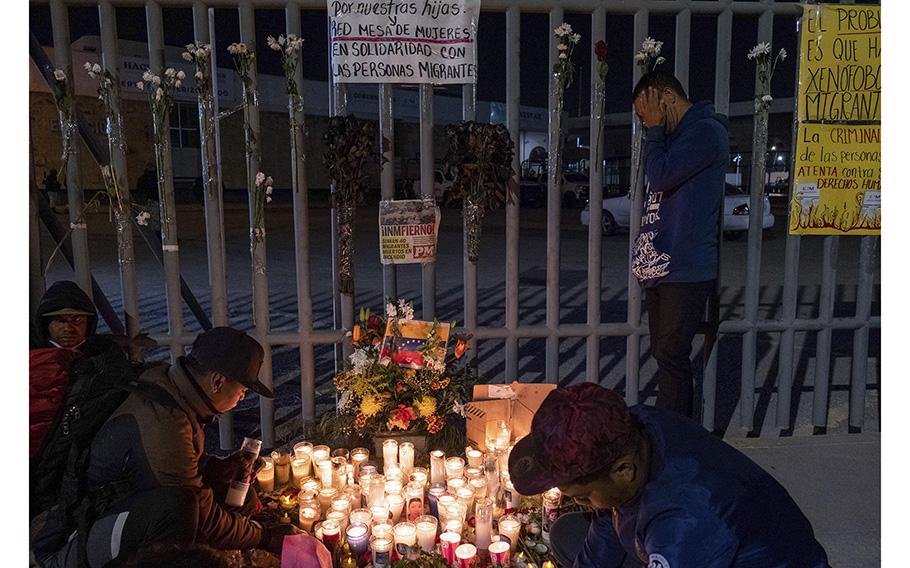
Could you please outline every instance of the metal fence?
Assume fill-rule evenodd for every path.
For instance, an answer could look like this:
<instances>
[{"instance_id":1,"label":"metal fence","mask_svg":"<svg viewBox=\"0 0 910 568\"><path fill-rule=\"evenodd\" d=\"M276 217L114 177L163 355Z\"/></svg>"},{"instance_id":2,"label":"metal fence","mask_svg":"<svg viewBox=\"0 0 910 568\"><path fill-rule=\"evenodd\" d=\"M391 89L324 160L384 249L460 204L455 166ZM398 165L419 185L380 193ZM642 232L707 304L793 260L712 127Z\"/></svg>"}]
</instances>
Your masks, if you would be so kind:
<instances>
[{"instance_id":1,"label":"metal fence","mask_svg":"<svg viewBox=\"0 0 910 568\"><path fill-rule=\"evenodd\" d=\"M849 425L855 429L863 426L870 328L880 327L880 317L870 317L873 292L873 256L879 238L862 236L856 309L853 317L835 318L833 309L839 237L825 237L818 318L797 318L797 295L800 236L787 236L782 311L777 319L759 319L759 275L762 249L760 207L751 209L744 318L720 322L720 334L743 334L740 426L752 429L755 409L757 335L769 332L781 334L777 380L778 428L787 429L794 372L794 335L800 331L817 331L813 425L822 430L827 424L832 331L854 330ZM505 272L505 323L503 327L478 326L477 265L464 256L464 328L478 340L504 341L505 377L518 377L519 339L545 338L545 377L548 382L559 382L559 341L566 338L586 338L586 379L598 380L601 337L626 337L626 401L637 404L640 396L640 343L649 330L641 321L641 289L630 272L626 322L606 323L601 320L602 210L592 207L588 233L586 323L564 325L560 320L560 189L552 167L547 185L546 316L544 325L524 325L519 318L519 203L506 205ZM550 30L561 23L566 12L591 14L591 43L604 39L607 15L634 15L634 45L639 45L648 35L649 15L674 15L676 24L674 73L688 89L690 24L693 14L717 16L714 103L719 113L726 113L730 107L731 47L734 14L758 18L758 41L771 41L774 15L799 15L799 4L762 1L574 0L559 2L537 0L484 0L482 9L506 14L506 124L516 144L519 131L519 43L522 12L548 13ZM253 335L268 348L260 376L265 384L272 384L271 348L289 344L300 348L302 420L308 426L316 419L314 347L336 344L336 365L351 348L344 335L354 324L353 294L340 294L337 281L333 282L335 322L334 330L314 330L310 272L308 191L303 157L292 149L293 197L298 325L295 333L271 332L265 271L253 276ZM213 7L238 9L241 41L255 46L254 28L255 8L286 9L286 33L301 35L301 9L325 9L324 0L231 0L213 1L172 0L167 6L192 7L195 39L209 44L215 37ZM56 66L73 76L67 6L98 5L102 35L102 56L107 68L116 74L118 60L115 3L105 0L87 2L50 0ZM213 325L229 325L226 288L223 214L219 182L210 198L207 191L205 206L208 265ZM169 333L154 337L176 356L195 338L184 329L180 293L179 246L165 241L163 248ZM83 289L92 289L86 226L78 224L83 199L79 184L78 161L71 158L67 183L76 277ZM423 196L433 196L433 109L432 86L420 86L420 185ZM388 160L381 168L381 196L391 200L395 190L391 84L379 88L382 153ZM159 72L164 66L162 4L154 0L122 0L116 6L145 6L151 69ZM124 250L119 263L127 331L134 336L141 328L132 250ZM701 417L705 428L714 429L717 382L717 352L713 348L705 366ZM422 319L436 316L436 265L430 262L422 267ZM267 447L274 444L274 410L271 400L260 399L262 438ZM590 202L602 202L602 168L593 166L590 172ZM397 298L396 267L384 266L383 297ZM463 119L475 119L475 93L473 85L463 86ZM334 85L330 94L334 114L345 114L346 94L343 85ZM123 145L109 144L110 159L126 180ZM557 154L553 94L550 98L549 155ZM202 140L201 154L220 160L217 136ZM233 427L229 418L220 422L222 448L231 445ZM164 179L160 198L173 208L173 179ZM598 132L604 114L592 102L590 132ZM556 38L549 33L549 70L557 58ZM249 121L255 137L259 136L259 111L254 106ZM640 210L642 178L638 177L632 211ZM639 232L639 216L632 215L630 250ZM602 146L589 162L603 164ZM592 60L590 85L597 85L596 66ZM300 65L295 80L302 91L303 71ZM753 184L752 194L763 192L762 184ZM520 172L519 156L514 156L513 169ZM302 133L291 144L302 148ZM633 84L641 73L633 66ZM640 135L633 120L633 139ZM333 269L338 256L333 246Z\"/></svg>"}]
</instances>

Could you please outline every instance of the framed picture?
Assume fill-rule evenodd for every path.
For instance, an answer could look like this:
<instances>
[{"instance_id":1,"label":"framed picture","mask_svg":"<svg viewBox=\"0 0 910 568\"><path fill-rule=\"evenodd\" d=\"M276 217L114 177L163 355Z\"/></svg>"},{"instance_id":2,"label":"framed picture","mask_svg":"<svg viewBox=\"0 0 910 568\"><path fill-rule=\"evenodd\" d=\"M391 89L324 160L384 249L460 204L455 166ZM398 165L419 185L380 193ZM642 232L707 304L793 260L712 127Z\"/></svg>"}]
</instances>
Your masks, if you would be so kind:
<instances>
[{"instance_id":1,"label":"framed picture","mask_svg":"<svg viewBox=\"0 0 910 568\"><path fill-rule=\"evenodd\" d=\"M424 353L427 349L429 338L432 334L433 326L436 325L436 346L433 348L438 350L443 360L450 331L450 324L413 320L394 322L390 321L387 325L380 353L380 363L386 365L393 362L403 368L422 369L424 365Z\"/></svg>"}]
</instances>

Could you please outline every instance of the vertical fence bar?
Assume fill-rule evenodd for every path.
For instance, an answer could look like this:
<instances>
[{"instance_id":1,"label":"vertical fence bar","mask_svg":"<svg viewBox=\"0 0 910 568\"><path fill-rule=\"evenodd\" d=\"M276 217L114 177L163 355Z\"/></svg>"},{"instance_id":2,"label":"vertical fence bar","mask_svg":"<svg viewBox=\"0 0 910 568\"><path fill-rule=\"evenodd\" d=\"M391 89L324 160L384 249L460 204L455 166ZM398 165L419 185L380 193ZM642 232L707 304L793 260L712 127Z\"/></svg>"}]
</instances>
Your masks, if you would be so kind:
<instances>
[{"instance_id":1,"label":"vertical fence bar","mask_svg":"<svg viewBox=\"0 0 910 568\"><path fill-rule=\"evenodd\" d=\"M550 334L546 337L545 358L545 377L547 382L559 384L559 340L557 333L559 322L560 243L561 209L561 159L560 152L562 135L560 126L562 120L561 105L557 99L556 77L552 70L557 59L557 42L553 30L563 22L563 7L557 6L549 10L548 45L548 63L547 70L549 78L548 115L548 154L546 268L546 325Z\"/></svg>"},{"instance_id":2,"label":"vertical fence bar","mask_svg":"<svg viewBox=\"0 0 910 568\"><path fill-rule=\"evenodd\" d=\"M331 208L330 212L332 271L333 323L334 329L353 329L353 291L349 298L342 300L339 282L339 258L337 237L338 233L338 224L337 220L338 210L335 200L335 187L334 182L331 187ZM333 73L329 72L329 89L330 111L332 116L343 116L347 114L347 89L345 84L335 83ZM345 357L352 352L350 341L344 340L339 344L335 344L334 350L336 375L343 370ZM333 37L330 17L327 22L330 47L328 54L328 66L332 69L331 41Z\"/></svg>"},{"instance_id":3,"label":"vertical fence bar","mask_svg":"<svg viewBox=\"0 0 910 568\"><path fill-rule=\"evenodd\" d=\"M39 208L38 201L41 197L39 193L37 175L35 170L34 159L35 150L31 132L29 132L29 251L29 314L35 314L40 300L45 291L45 280L42 273L43 267L43 257L41 249Z\"/></svg>"},{"instance_id":4,"label":"vertical fence bar","mask_svg":"<svg viewBox=\"0 0 910 568\"><path fill-rule=\"evenodd\" d=\"M421 84L419 88L420 114L419 136L420 144L420 184L421 196L426 199L435 199L434 176L435 162L433 138L434 112L434 93L432 84ZM436 279L436 261L421 264L422 282L422 316L424 320L433 320L436 315L435 303Z\"/></svg>"},{"instance_id":5,"label":"vertical fence bar","mask_svg":"<svg viewBox=\"0 0 910 568\"><path fill-rule=\"evenodd\" d=\"M604 118L604 109L601 103L606 86L598 74L598 58L592 48L590 52L591 70L590 75L591 93L589 145L590 149L588 254L587 271L588 280L587 293L587 323L591 331L586 343L586 381L599 382L600 368L600 337L595 331L601 322L602 251L603 141L602 131ZM605 39L605 11L602 6L595 9L591 16L591 44Z\"/></svg>"},{"instance_id":6,"label":"vertical fence bar","mask_svg":"<svg viewBox=\"0 0 910 568\"><path fill-rule=\"evenodd\" d=\"M167 309L172 363L176 363L176 358L184 353L183 346L179 343L183 330L183 321L180 278L179 251L175 210L175 201L172 168L171 150L169 137L165 136L161 161L158 165L158 182L161 213L162 252L165 275ZM156 0L149 0L146 4L146 12L150 69L157 74L162 75L166 63L164 55L164 43L161 6Z\"/></svg>"},{"instance_id":7,"label":"vertical fence bar","mask_svg":"<svg viewBox=\"0 0 910 568\"><path fill-rule=\"evenodd\" d=\"M100 0L99 5L99 17L101 37L103 67L112 75L114 86L114 94L111 100L111 115L107 117L107 129L110 157L117 183L121 191L125 211L122 219L118 219L118 246L118 260L121 282L121 295L127 335L132 338L137 336L140 330L133 236L132 229L132 216L130 208L130 192L126 156L126 135L123 131L122 122L119 70L120 66L115 9L108 0ZM141 351L130 348L130 356L135 359L141 358Z\"/></svg>"},{"instance_id":8,"label":"vertical fence bar","mask_svg":"<svg viewBox=\"0 0 910 568\"><path fill-rule=\"evenodd\" d=\"M732 39L732 11L729 6L717 18L717 41L715 61L716 70L714 100L715 108L718 113L729 114L730 55ZM717 372L718 365L717 356L720 346L720 337L718 336L703 372L703 383L702 424L705 429L713 432L715 425Z\"/></svg>"},{"instance_id":9,"label":"vertical fence bar","mask_svg":"<svg viewBox=\"0 0 910 568\"><path fill-rule=\"evenodd\" d=\"M212 100L204 100L201 96L198 101L198 107L200 130L200 143L201 167L204 191L204 207L206 227L206 239L212 319L215 326L224 326L229 325L226 288L222 190L217 170L216 138L214 97L218 96L213 84ZM192 4L195 41L214 45L213 37L210 33L208 10L203 2L197 0ZM212 48L211 67L210 71L214 82L218 69L214 64L214 50Z\"/></svg>"},{"instance_id":10,"label":"vertical fence bar","mask_svg":"<svg viewBox=\"0 0 910 568\"><path fill-rule=\"evenodd\" d=\"M270 330L269 313L269 296L267 274L266 239L264 238L255 246L251 246L253 315L256 336L264 348L265 356L259 375L261 381L268 387L272 388L271 345L265 340ZM255 58L250 71L250 78L252 82L253 103L249 108L248 125L252 142L252 153L247 158L247 188L253 188L255 177L261 168L260 123L258 93L258 64ZM239 4L240 40L247 45L250 50L256 53L255 29L255 16L252 4L249 0L242 0ZM274 447L274 400L260 397L260 421L263 444L267 447ZM250 190L248 199L251 233L255 223L255 194Z\"/></svg>"},{"instance_id":11,"label":"vertical fence bar","mask_svg":"<svg viewBox=\"0 0 910 568\"><path fill-rule=\"evenodd\" d=\"M395 198L395 145L392 85L388 83L382 83L379 87L379 98L380 148L383 158L381 169L381 200L391 200ZM393 264L387 264L382 266L383 272L383 288L384 298L393 301L397 300L397 266Z\"/></svg>"},{"instance_id":12,"label":"vertical fence bar","mask_svg":"<svg viewBox=\"0 0 910 568\"><path fill-rule=\"evenodd\" d=\"M477 326L477 316L478 312L477 297L478 293L477 262L469 260L468 249L468 227L463 225L463 279L464 301L464 325L467 333L472 334ZM462 117L464 121L474 121L476 117L476 92L474 84L465 84L462 88ZM477 340L473 337L469 342L471 349L476 353Z\"/></svg>"},{"instance_id":13,"label":"vertical fence bar","mask_svg":"<svg viewBox=\"0 0 910 568\"><path fill-rule=\"evenodd\" d=\"M864 417L869 345L869 328L868 321L871 313L873 277L873 264L872 259L875 255L879 242L879 237L865 236L860 239L860 255L859 278L856 294L856 318L867 323L854 331L853 352L848 424L851 431L858 432L863 428Z\"/></svg>"},{"instance_id":14,"label":"vertical fence bar","mask_svg":"<svg viewBox=\"0 0 910 568\"><path fill-rule=\"evenodd\" d=\"M67 76L67 83L66 87L71 103L72 122L68 122L60 113L60 124L63 146L67 150L66 137L70 142L68 149L65 177L67 190L68 213L71 230L70 238L72 245L75 269L75 278L80 287L89 297L93 297L86 224L83 214L83 192L81 186L81 176L79 144L80 142L76 127L75 114L76 109L74 83L75 78L72 66L71 45L68 9L62 0L50 0L51 21L54 49L54 63L56 67L63 70Z\"/></svg>"},{"instance_id":15,"label":"vertical fence bar","mask_svg":"<svg viewBox=\"0 0 910 568\"><path fill-rule=\"evenodd\" d=\"M691 17L691 10L688 8L684 8L676 15L675 22L675 51L674 73L686 92L689 92L690 41Z\"/></svg>"},{"instance_id":16,"label":"vertical fence bar","mask_svg":"<svg viewBox=\"0 0 910 568\"><path fill-rule=\"evenodd\" d=\"M753 161L750 174L750 213L748 231L744 317L752 326L744 335L742 349L741 385L740 415L742 428L752 429L754 422L754 408L758 312L760 297L760 272L761 266L763 203L768 132L767 111L753 114L753 146L752 151ZM772 38L773 13L769 8L759 17L757 42L770 42ZM755 70L755 93L763 93L758 70Z\"/></svg>"},{"instance_id":17,"label":"vertical fence bar","mask_svg":"<svg viewBox=\"0 0 910 568\"><path fill-rule=\"evenodd\" d=\"M519 320L519 258L520 188L518 194L512 202L506 201L506 256L505 279L505 324L509 334L505 343L505 384L518 379L518 339L515 335ZM507 124L515 149L512 164L513 171L520 181L520 165L521 159L520 134L520 9L513 4L506 11L506 105Z\"/></svg>"},{"instance_id":18,"label":"vertical fence bar","mask_svg":"<svg viewBox=\"0 0 910 568\"><path fill-rule=\"evenodd\" d=\"M839 243L839 236L830 235L823 238L823 255L818 315L819 320L824 324L823 328L817 332L816 353L816 361L813 392L812 422L817 433L824 433L827 423L831 354L831 346L832 332L831 323L833 316L835 298L836 272Z\"/></svg>"},{"instance_id":19,"label":"vertical fence bar","mask_svg":"<svg viewBox=\"0 0 910 568\"><path fill-rule=\"evenodd\" d=\"M627 282L628 297L627 310L627 323L632 329L627 337L626 356L626 378L625 399L628 404L633 405L638 403L640 387L640 347L641 335L640 331L642 304L642 289L637 279L630 269ZM635 244L640 232L644 187L643 162L642 158L637 169L631 172L631 184L632 197L630 205L630 218L628 260L631 267ZM648 35L649 11L642 8L635 12L634 17L633 47L636 51ZM634 154L641 152L641 141L643 134L641 122L632 111L631 115L632 135L633 168L636 160ZM635 85L641 77L641 72L637 65L633 65L633 73L632 84Z\"/></svg>"},{"instance_id":20,"label":"vertical fence bar","mask_svg":"<svg viewBox=\"0 0 910 568\"><path fill-rule=\"evenodd\" d=\"M315 422L315 401L316 397L314 348L311 338L313 327L313 316L310 273L310 255L308 189L306 173L304 100L298 107L289 102L289 118L293 118L294 127L291 133L292 190L293 200L298 313L298 330L303 339L300 345L301 378L302 424L305 435L313 433ZM300 4L295 0L290 0L285 9L287 33L301 37L301 23ZM293 78L299 93L304 93L303 66L301 61L298 65Z\"/></svg>"}]
</instances>

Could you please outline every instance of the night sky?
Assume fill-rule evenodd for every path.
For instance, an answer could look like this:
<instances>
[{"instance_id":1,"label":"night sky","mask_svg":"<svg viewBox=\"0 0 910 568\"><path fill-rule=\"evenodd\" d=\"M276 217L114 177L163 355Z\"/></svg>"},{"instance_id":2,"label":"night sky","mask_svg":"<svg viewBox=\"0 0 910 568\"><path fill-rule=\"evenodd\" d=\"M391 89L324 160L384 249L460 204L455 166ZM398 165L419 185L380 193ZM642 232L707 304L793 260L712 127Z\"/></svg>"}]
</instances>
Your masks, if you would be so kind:
<instances>
[{"instance_id":1,"label":"night sky","mask_svg":"<svg viewBox=\"0 0 910 568\"><path fill-rule=\"evenodd\" d=\"M541 107L547 107L547 42L543 40L550 33L547 14L521 14L521 103ZM506 45L504 13L482 12L479 22L477 99L505 102ZM606 112L622 112L630 109L631 77L634 54L632 20L631 16L608 16L606 23L606 36L609 43ZM716 17L693 15L691 19L690 58L690 100L712 99L715 71ZM756 42L758 21L756 17L735 16L733 20L731 75L731 101L752 99L754 83L754 65L746 60L746 54ZM590 102L590 15L566 12L565 19L582 37L573 58L577 66L575 80L566 92L565 107L571 116L587 115ZM326 11L302 10L302 28L305 41L303 65L305 79L328 81L328 61ZM280 55L265 48L265 36L284 33L284 10L256 10L256 37L259 44L259 71L281 76ZM192 11L188 8L163 8L165 44L182 47L193 40ZM674 60L675 16L650 16L649 36L664 42L662 54L668 61L661 68L672 73ZM117 8L118 35L122 39L146 42L145 8ZM239 15L236 9L216 9L216 49L225 52L228 44L239 41ZM93 7L73 7L69 9L72 41L82 35L99 35L98 10ZM784 47L791 56L797 53L796 18L777 16L774 23L772 46L775 52ZM49 6L32 4L29 15L31 30L43 45L52 46ZM773 79L772 94L776 97L793 96L796 57L792 57L778 67ZM461 86L447 86L444 91L460 96ZM874 0L858 0L856 4L879 4Z\"/></svg>"}]
</instances>

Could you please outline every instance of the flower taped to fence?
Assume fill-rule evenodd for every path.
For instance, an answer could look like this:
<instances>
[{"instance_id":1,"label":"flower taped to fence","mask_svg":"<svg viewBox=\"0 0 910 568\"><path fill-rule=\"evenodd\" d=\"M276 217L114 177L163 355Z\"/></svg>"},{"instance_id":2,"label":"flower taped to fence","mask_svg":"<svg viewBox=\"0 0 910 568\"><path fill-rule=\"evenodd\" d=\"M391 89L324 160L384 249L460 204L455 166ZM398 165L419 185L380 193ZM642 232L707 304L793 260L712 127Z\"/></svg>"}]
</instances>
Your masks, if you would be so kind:
<instances>
[{"instance_id":1,"label":"flower taped to fence","mask_svg":"<svg viewBox=\"0 0 910 568\"><path fill-rule=\"evenodd\" d=\"M333 182L333 190L332 197L337 216L337 227L339 286L341 293L352 294L354 289L353 277L354 231L354 221L357 201L363 196L365 175L364 168L368 160L372 157L376 136L375 126L371 122L356 118L353 114L345 116L330 117L322 138L325 148L323 156L325 165Z\"/></svg>"},{"instance_id":2,"label":"flower taped to fence","mask_svg":"<svg viewBox=\"0 0 910 568\"><path fill-rule=\"evenodd\" d=\"M387 303L385 317L361 308L359 322L352 331L353 354L348 358L346 369L333 379L340 396L336 411L325 415L321 428L329 440L343 437L365 439L390 434L427 436L431 446L463 451L466 442L463 404L471 399L472 381L466 354L469 337L450 333L455 324L414 320L412 305L402 300L397 304ZM454 342L451 352L446 347Z\"/></svg>"},{"instance_id":3,"label":"flower taped to fence","mask_svg":"<svg viewBox=\"0 0 910 568\"><path fill-rule=\"evenodd\" d=\"M452 191L455 198L464 200L463 212L466 239L465 243L470 261L477 262L479 255L479 244L482 221L485 211L500 207L507 198L511 203L517 191L516 175L511 166L514 153L514 145L508 130L503 124L490 124L468 121L450 125L446 129L449 147L446 159L448 165L457 172Z\"/></svg>"}]
</instances>

